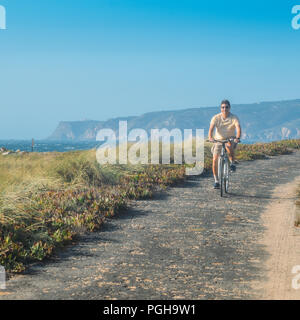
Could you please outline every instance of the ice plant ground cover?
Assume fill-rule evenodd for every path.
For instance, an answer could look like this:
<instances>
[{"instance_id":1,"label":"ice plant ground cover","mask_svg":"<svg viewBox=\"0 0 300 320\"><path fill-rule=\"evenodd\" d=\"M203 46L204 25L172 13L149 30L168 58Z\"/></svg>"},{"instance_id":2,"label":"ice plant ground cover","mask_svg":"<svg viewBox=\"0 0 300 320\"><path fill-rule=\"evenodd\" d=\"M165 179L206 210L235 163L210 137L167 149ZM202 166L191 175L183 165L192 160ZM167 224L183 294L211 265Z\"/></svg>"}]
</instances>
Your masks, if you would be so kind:
<instances>
[{"instance_id":1,"label":"ice plant ground cover","mask_svg":"<svg viewBox=\"0 0 300 320\"><path fill-rule=\"evenodd\" d=\"M4 266L7 272L22 272L29 262L40 261L54 253L56 249L77 239L80 234L99 230L106 219L112 216L128 205L130 199L150 198L156 190L184 181L185 177L185 165L111 165L101 166L97 163L94 149L86 151L74 151L62 153L51 152L47 153L31 153L20 155L0 156L0 265ZM271 156L291 153L295 149L300 149L300 140L287 140L277 142L238 146L237 157L238 161L261 159ZM211 144L205 144L205 172L210 171L212 158L210 150Z\"/></svg>"}]
</instances>

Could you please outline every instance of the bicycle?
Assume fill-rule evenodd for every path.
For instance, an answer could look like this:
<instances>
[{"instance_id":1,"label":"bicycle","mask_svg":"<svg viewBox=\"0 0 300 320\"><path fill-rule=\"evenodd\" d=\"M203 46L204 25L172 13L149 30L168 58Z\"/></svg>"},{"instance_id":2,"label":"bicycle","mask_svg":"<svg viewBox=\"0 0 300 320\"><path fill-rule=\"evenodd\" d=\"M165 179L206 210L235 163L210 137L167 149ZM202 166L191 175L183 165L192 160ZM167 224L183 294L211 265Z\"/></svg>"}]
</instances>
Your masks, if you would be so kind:
<instances>
[{"instance_id":1,"label":"bicycle","mask_svg":"<svg viewBox=\"0 0 300 320\"><path fill-rule=\"evenodd\" d=\"M224 140L218 140L214 139L214 143L222 143L222 149L221 153L219 157L218 166L218 172L220 187L220 194L222 198L224 193L229 193L228 192L229 188L229 183L230 171L229 166L230 168L228 154L225 145L229 142L233 142L235 138L236 137L231 137L231 138ZM223 188L224 190L225 191L223 193Z\"/></svg>"}]
</instances>

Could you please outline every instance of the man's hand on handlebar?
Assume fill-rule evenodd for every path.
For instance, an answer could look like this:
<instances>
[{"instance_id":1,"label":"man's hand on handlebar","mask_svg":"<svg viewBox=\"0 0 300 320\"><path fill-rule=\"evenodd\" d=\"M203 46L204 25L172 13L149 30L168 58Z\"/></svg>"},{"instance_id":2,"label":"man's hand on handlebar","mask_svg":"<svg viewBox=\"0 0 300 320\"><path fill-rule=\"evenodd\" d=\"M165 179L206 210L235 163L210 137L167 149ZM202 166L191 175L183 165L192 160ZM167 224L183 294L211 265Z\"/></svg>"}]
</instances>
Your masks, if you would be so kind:
<instances>
[{"instance_id":1,"label":"man's hand on handlebar","mask_svg":"<svg viewBox=\"0 0 300 320\"><path fill-rule=\"evenodd\" d=\"M232 142L238 143L242 142L240 140L240 138L239 138L231 137L233 138L229 138L228 141L229 144ZM208 140L205 141L213 143L219 142L223 142L221 141L213 139L215 138L209 137Z\"/></svg>"}]
</instances>

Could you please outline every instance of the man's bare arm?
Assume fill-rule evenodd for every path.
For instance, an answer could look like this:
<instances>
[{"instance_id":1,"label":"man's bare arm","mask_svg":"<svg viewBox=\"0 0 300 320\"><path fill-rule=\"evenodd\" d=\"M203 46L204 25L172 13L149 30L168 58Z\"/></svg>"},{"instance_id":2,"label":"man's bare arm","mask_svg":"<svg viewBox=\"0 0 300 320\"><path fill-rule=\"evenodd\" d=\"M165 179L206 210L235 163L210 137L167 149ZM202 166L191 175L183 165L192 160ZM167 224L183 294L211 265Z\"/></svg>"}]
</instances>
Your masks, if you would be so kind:
<instances>
[{"instance_id":1,"label":"man's bare arm","mask_svg":"<svg viewBox=\"0 0 300 320\"><path fill-rule=\"evenodd\" d=\"M242 131L241 128L240 124L237 124L236 127L236 139L240 139Z\"/></svg>"},{"instance_id":2,"label":"man's bare arm","mask_svg":"<svg viewBox=\"0 0 300 320\"><path fill-rule=\"evenodd\" d=\"M209 130L208 137L210 141L213 141L213 136L212 138L213 131L215 127L215 125L213 124L211 124Z\"/></svg>"}]
</instances>

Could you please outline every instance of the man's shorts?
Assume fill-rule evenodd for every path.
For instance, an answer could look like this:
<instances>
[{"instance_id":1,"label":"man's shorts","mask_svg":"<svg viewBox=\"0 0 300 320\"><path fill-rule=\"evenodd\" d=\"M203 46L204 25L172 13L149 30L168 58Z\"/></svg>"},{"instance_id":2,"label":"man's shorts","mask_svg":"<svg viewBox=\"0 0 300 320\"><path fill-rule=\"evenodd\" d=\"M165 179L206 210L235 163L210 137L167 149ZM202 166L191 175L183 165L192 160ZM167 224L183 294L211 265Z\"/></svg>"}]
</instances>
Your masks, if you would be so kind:
<instances>
[{"instance_id":1,"label":"man's shorts","mask_svg":"<svg viewBox=\"0 0 300 320\"><path fill-rule=\"evenodd\" d=\"M212 154L215 156L216 155L220 155L222 150L222 143L217 142L215 143L214 143L211 149ZM235 150L237 146L237 143L233 142L232 141L233 150Z\"/></svg>"}]
</instances>

